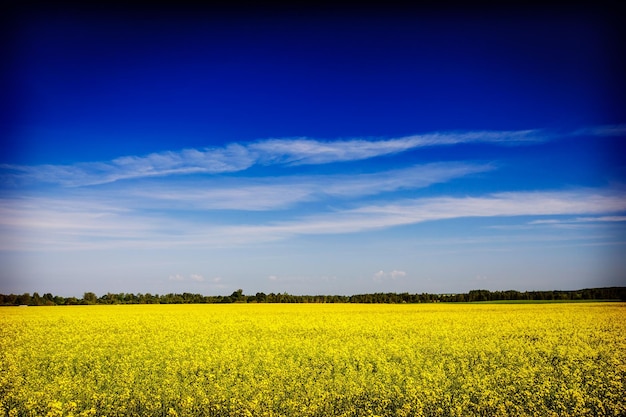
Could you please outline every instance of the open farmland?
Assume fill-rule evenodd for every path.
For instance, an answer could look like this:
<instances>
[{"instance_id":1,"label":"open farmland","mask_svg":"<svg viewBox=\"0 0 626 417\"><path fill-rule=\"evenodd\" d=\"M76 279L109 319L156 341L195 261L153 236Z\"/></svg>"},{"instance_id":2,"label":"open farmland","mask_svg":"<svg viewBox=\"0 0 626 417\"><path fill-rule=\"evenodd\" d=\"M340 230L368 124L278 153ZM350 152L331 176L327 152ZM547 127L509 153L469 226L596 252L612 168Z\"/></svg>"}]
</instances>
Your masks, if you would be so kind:
<instances>
[{"instance_id":1,"label":"open farmland","mask_svg":"<svg viewBox=\"0 0 626 417\"><path fill-rule=\"evenodd\" d=\"M0 415L23 416L395 416L626 416L626 305L622 303L595 303L591 304L507 305L461 304L395 305L309 304L151 305L0 308Z\"/></svg>"}]
</instances>

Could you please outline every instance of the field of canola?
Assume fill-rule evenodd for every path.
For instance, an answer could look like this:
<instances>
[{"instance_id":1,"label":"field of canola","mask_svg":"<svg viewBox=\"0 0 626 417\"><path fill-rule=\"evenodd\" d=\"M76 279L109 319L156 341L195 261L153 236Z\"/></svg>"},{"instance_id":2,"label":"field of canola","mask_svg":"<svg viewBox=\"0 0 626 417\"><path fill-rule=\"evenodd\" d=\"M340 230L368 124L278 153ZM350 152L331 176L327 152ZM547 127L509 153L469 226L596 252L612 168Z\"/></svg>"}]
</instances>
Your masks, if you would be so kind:
<instances>
[{"instance_id":1,"label":"field of canola","mask_svg":"<svg viewBox=\"0 0 626 417\"><path fill-rule=\"evenodd\" d=\"M592 303L588 304L508 305L450 304L404 305L301 304L297 305L148 305L0 308L0 415L7 416L622 416L626 414L626 303Z\"/></svg>"}]
</instances>

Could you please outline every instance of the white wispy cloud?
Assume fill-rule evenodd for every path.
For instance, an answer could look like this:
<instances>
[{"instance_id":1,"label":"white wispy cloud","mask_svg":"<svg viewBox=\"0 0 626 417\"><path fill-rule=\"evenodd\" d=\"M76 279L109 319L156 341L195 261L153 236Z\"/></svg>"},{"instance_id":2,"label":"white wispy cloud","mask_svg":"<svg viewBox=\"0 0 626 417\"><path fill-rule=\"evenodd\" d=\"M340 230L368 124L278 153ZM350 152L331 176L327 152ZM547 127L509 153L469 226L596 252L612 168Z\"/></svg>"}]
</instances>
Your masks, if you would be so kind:
<instances>
[{"instance_id":1,"label":"white wispy cloud","mask_svg":"<svg viewBox=\"0 0 626 417\"><path fill-rule=\"evenodd\" d=\"M393 270L389 272L386 272L382 270L376 272L373 276L374 281L378 282L382 282L390 280L396 280L396 279L405 277L407 275L405 271L399 270Z\"/></svg>"},{"instance_id":2,"label":"white wispy cloud","mask_svg":"<svg viewBox=\"0 0 626 417\"><path fill-rule=\"evenodd\" d=\"M176 281L178 282L187 281L187 280L183 274L177 273L178 274L174 274L170 275L168 279L171 281ZM202 275L198 274L190 274L189 276L189 280L196 282L203 282L206 280L205 279ZM213 281L214 283L219 282L217 281Z\"/></svg>"},{"instance_id":3,"label":"white wispy cloud","mask_svg":"<svg viewBox=\"0 0 626 417\"><path fill-rule=\"evenodd\" d=\"M133 203L149 207L164 205L171 207L194 209L268 210L286 208L297 203L318 200L329 197L343 199L375 195L399 190L416 189L495 169L494 164L477 164L457 162L434 163L372 173L349 175L329 175L253 178L226 178L186 181L179 181L174 184L144 184L114 191L118 199L125 195L133 199Z\"/></svg>"},{"instance_id":4,"label":"white wispy cloud","mask_svg":"<svg viewBox=\"0 0 626 417\"><path fill-rule=\"evenodd\" d=\"M626 195L623 191L579 189L570 191L514 192L493 194L477 197L449 197L406 199L387 204L371 204L349 209L328 211L315 215L295 217L284 221L250 220L251 224L214 224L210 217L189 219L148 212L126 211L100 204L57 202L43 198L34 198L0 202L0 231L4 237L0 244L3 250L20 249L93 249L111 247L220 247L286 239L301 235L356 233L425 222L459 218L480 217L563 215L588 216L596 221L621 221L626 210Z\"/></svg>"},{"instance_id":5,"label":"white wispy cloud","mask_svg":"<svg viewBox=\"0 0 626 417\"><path fill-rule=\"evenodd\" d=\"M109 247L162 247L186 245L212 246L235 245L289 238L296 235L353 233L431 221L465 217L578 215L571 219L537 219L529 225L553 224L616 223L625 220L626 200L623 190L589 190L502 193L471 197L446 197L394 200L394 191L416 189L497 169L494 164L463 162L438 162L368 173L282 176L250 178L225 175L198 177L182 177L160 181L159 176L189 173L221 174L245 170L254 165L285 164L289 165L318 164L365 159L424 147L476 142L518 144L547 140L552 136L541 130L435 133L382 140L357 139L330 141L303 139L276 139L197 150L193 149L119 158L106 162L34 166L0 166L0 177L9 182L19 178L59 184L64 187L7 193L0 200L0 250L44 248L87 249ZM263 220L251 217L248 224L229 224L228 220L219 222L207 214L211 210L282 210L307 202L324 202L307 207L318 213L306 216L286 210L282 221ZM617 134L624 131L624 126L595 127L595 135ZM144 177L142 182L126 182L97 187L86 186ZM363 203L373 196L384 198L384 203ZM191 215L178 216L182 210Z\"/></svg>"},{"instance_id":6,"label":"white wispy cloud","mask_svg":"<svg viewBox=\"0 0 626 417\"><path fill-rule=\"evenodd\" d=\"M140 245L147 240L158 237L159 242L164 245L173 238L177 237L177 232L185 228L173 219L166 220L162 217L155 217L123 208L111 201L107 203L91 201L87 199L38 196L34 197L0 198L0 250L39 250L96 249L106 247Z\"/></svg>"},{"instance_id":7,"label":"white wispy cloud","mask_svg":"<svg viewBox=\"0 0 626 417\"><path fill-rule=\"evenodd\" d=\"M285 164L289 165L322 164L360 160L403 152L423 147L450 145L462 143L490 143L511 145L542 141L547 139L551 136L540 130L523 130L519 131L490 131L434 133L381 140L360 139L325 141L304 138L286 139L272 139L248 143L234 143L218 148L188 149L154 153L144 156L126 156L103 162L85 162L69 165L42 165L32 166L4 164L0 165L1 177L5 184L15 184L21 181L58 184L65 187L74 187L104 184L123 180L185 174L217 174L243 171L255 165Z\"/></svg>"},{"instance_id":8,"label":"white wispy cloud","mask_svg":"<svg viewBox=\"0 0 626 417\"><path fill-rule=\"evenodd\" d=\"M169 280L174 281L184 281L184 276L180 274L169 275Z\"/></svg>"},{"instance_id":9,"label":"white wispy cloud","mask_svg":"<svg viewBox=\"0 0 626 417\"><path fill-rule=\"evenodd\" d=\"M328 181L316 181L316 186L320 188L316 192L334 196L344 196L351 197L356 196L377 194L382 191L393 191L403 189L410 189L426 187L430 185L444 182L474 174L495 170L494 164L476 164L456 162L447 163L432 163L371 174L365 174L350 176L336 176Z\"/></svg>"},{"instance_id":10,"label":"white wispy cloud","mask_svg":"<svg viewBox=\"0 0 626 417\"><path fill-rule=\"evenodd\" d=\"M603 223L607 222L611 223L616 222L626 222L626 216L602 216L598 217L580 217L569 219L545 219L535 220L528 223L530 225L550 225L561 224L584 223L595 223L599 222Z\"/></svg>"},{"instance_id":11,"label":"white wispy cloud","mask_svg":"<svg viewBox=\"0 0 626 417\"><path fill-rule=\"evenodd\" d=\"M191 280L197 282L204 282L205 280L203 276L199 274L191 274L190 277Z\"/></svg>"},{"instance_id":12,"label":"white wispy cloud","mask_svg":"<svg viewBox=\"0 0 626 417\"><path fill-rule=\"evenodd\" d=\"M156 215L146 215L146 211L165 213L174 210L190 213L202 213L212 210L260 211L286 209L296 204L325 200L348 201L355 198L382 194L400 190L416 189L495 169L494 164L476 164L456 162L427 164L373 173L350 175L286 176L282 177L250 178L182 179L173 183L157 181L138 184L121 184L105 189L99 187L71 188L56 190L51 197L38 192L0 200L0 223L15 230L56 230L81 234L132 236L143 231L156 230L167 231L175 237L179 222L172 213L166 222Z\"/></svg>"},{"instance_id":13,"label":"white wispy cloud","mask_svg":"<svg viewBox=\"0 0 626 417\"><path fill-rule=\"evenodd\" d=\"M185 149L181 151L169 151L150 154L146 156L127 156L118 158L108 162L85 162L72 165L48 165L26 166L3 164L0 167L4 172L2 176L5 182L13 182L20 180L35 182L54 183L67 187L73 187L103 184L130 179L183 174L202 173L212 174L234 172L245 170L254 164L255 160L246 147L238 144L232 144L222 148L214 148L201 150L191 149Z\"/></svg>"},{"instance_id":14,"label":"white wispy cloud","mask_svg":"<svg viewBox=\"0 0 626 417\"><path fill-rule=\"evenodd\" d=\"M365 206L352 209L323 214L293 221L256 226L238 226L229 231L235 235L261 236L281 238L303 234L327 234L352 233L446 219L478 217L528 216L617 213L626 211L626 194L607 191L579 190L575 191L514 192L493 194L483 197L448 197L405 200L390 204Z\"/></svg>"},{"instance_id":15,"label":"white wispy cloud","mask_svg":"<svg viewBox=\"0 0 626 417\"><path fill-rule=\"evenodd\" d=\"M276 139L259 142L249 145L249 149L257 151L262 163L284 163L296 165L305 164L320 164L336 162L360 160L407 151L415 148L477 142L516 144L541 141L548 139L546 133L538 130L523 130L521 131L486 131L464 132L446 132L417 135L385 140L370 140L358 139L334 141L322 141L307 139Z\"/></svg>"}]
</instances>

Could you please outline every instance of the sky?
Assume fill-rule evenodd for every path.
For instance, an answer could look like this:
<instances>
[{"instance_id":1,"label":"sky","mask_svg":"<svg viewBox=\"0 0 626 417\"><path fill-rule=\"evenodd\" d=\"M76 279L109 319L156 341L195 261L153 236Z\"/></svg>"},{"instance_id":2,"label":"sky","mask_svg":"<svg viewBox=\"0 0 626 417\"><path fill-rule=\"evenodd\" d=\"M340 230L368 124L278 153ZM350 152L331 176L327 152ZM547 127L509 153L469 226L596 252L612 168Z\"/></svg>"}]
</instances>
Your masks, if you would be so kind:
<instances>
[{"instance_id":1,"label":"sky","mask_svg":"<svg viewBox=\"0 0 626 417\"><path fill-rule=\"evenodd\" d=\"M197 8L13 7L4 13L0 105L0 293L48 292L65 296L112 292L229 294L240 287L245 293L356 294L379 292L456 293L472 290L563 290L626 285L626 91L623 34L614 10L599 7L397 8L352 10L331 8L248 10Z\"/></svg>"}]
</instances>

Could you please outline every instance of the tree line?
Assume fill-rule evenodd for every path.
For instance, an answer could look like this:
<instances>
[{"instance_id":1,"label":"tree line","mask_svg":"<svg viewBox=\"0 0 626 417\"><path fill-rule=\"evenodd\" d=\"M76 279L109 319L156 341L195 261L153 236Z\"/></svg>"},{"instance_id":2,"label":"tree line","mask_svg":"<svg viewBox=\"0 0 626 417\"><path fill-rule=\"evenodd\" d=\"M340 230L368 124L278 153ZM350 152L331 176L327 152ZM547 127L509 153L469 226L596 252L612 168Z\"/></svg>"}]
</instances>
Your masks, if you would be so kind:
<instances>
[{"instance_id":1,"label":"tree line","mask_svg":"<svg viewBox=\"0 0 626 417\"><path fill-rule=\"evenodd\" d=\"M530 291L522 292L514 290L502 291L472 290L467 293L450 294L408 293L382 293L360 294L348 296L342 295L293 295L286 293L268 293L258 292L254 295L245 295L241 288L226 296L212 296L190 293L170 293L162 295L147 293L109 293L99 296L92 292L85 292L82 298L72 297L64 297L47 293L41 295L37 292L20 294L0 294L0 306L34 306L116 304L207 304L230 303L384 303L388 304L409 303L458 302L517 301L564 301L587 300L615 300L626 301L626 287L606 287L604 288L593 288L570 291Z\"/></svg>"}]
</instances>

